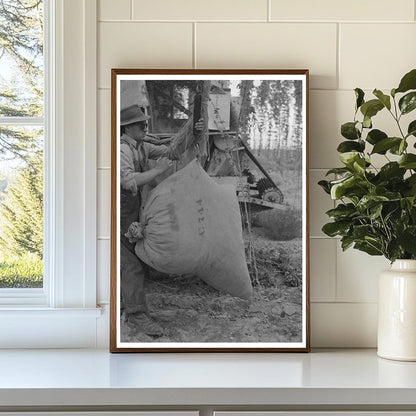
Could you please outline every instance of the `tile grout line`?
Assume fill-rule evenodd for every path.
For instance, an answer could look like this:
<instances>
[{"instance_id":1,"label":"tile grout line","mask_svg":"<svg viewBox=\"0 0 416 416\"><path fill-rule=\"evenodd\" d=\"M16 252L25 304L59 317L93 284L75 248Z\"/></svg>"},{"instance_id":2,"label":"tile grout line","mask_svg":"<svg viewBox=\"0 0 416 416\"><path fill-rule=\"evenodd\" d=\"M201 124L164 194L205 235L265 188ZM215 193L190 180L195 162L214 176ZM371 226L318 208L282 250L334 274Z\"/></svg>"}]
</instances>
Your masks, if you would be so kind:
<instances>
[{"instance_id":1,"label":"tile grout line","mask_svg":"<svg viewBox=\"0 0 416 416\"><path fill-rule=\"evenodd\" d=\"M268 0L267 3L267 22L271 22L271 0Z\"/></svg>"},{"instance_id":2,"label":"tile grout line","mask_svg":"<svg viewBox=\"0 0 416 416\"><path fill-rule=\"evenodd\" d=\"M250 20L238 19L226 19L222 20L218 19L203 20L199 19L191 20L193 19L186 19L182 20L178 19L100 19L96 21L99 23L171 23L222 23L226 24L231 23L251 23L255 24L260 23L269 23L292 24L305 24L309 25L322 24L334 25L339 24L372 25L396 24L401 25L405 24L414 25L414 20L401 20L393 21L385 20L373 21L357 20L359 21L349 20L342 21L338 20L270 20L270 22L266 16L266 19L254 19Z\"/></svg>"},{"instance_id":3,"label":"tile grout line","mask_svg":"<svg viewBox=\"0 0 416 416\"><path fill-rule=\"evenodd\" d=\"M323 234L321 235L310 235L309 238L311 240L329 240L331 241L336 239L337 240L341 239L339 238L341 237L330 237Z\"/></svg>"},{"instance_id":4,"label":"tile grout line","mask_svg":"<svg viewBox=\"0 0 416 416\"><path fill-rule=\"evenodd\" d=\"M337 298L339 297L337 296L338 290L338 266L337 245L340 244L340 241L338 240L337 239L334 245L334 250L335 268L335 274L334 279L335 277L334 288L334 292L333 296L334 300L334 303L338 303Z\"/></svg>"},{"instance_id":5,"label":"tile grout line","mask_svg":"<svg viewBox=\"0 0 416 416\"><path fill-rule=\"evenodd\" d=\"M197 59L196 52L197 30L197 23L195 22L193 22L192 29L192 68L195 69L197 68Z\"/></svg>"},{"instance_id":6,"label":"tile grout line","mask_svg":"<svg viewBox=\"0 0 416 416\"><path fill-rule=\"evenodd\" d=\"M130 0L130 20L133 21L133 4L134 0Z\"/></svg>"},{"instance_id":7,"label":"tile grout line","mask_svg":"<svg viewBox=\"0 0 416 416\"><path fill-rule=\"evenodd\" d=\"M340 32L341 28L341 24L337 22L337 28L336 39L337 45L336 64L336 68L337 80L336 89L338 90L340 86L340 69L341 65L340 61L341 53L341 44L340 46L341 36Z\"/></svg>"}]
</instances>

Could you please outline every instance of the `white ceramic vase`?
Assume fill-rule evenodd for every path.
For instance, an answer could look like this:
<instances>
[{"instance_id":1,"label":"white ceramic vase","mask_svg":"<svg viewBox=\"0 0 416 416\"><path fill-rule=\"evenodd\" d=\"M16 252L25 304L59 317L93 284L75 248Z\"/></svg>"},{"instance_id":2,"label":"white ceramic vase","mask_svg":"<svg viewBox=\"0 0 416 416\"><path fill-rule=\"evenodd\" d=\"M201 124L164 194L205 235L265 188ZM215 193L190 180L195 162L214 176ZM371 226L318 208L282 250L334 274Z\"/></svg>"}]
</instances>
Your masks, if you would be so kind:
<instances>
[{"instance_id":1,"label":"white ceramic vase","mask_svg":"<svg viewBox=\"0 0 416 416\"><path fill-rule=\"evenodd\" d=\"M379 281L378 324L378 356L388 359L406 361L416 361L416 260L396 260L391 266L390 270L383 271L380 276Z\"/></svg>"}]
</instances>

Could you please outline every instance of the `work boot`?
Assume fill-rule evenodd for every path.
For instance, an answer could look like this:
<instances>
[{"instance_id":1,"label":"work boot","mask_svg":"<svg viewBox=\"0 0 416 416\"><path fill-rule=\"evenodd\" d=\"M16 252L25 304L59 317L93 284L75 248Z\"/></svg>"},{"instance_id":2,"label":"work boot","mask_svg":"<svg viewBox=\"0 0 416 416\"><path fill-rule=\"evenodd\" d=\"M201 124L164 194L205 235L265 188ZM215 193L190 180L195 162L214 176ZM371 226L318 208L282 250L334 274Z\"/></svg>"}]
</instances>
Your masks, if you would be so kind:
<instances>
[{"instance_id":1,"label":"work boot","mask_svg":"<svg viewBox=\"0 0 416 416\"><path fill-rule=\"evenodd\" d=\"M163 328L155 321L149 316L145 313L141 312L136 312L127 316L127 323L134 326L138 331L147 335L155 337L159 337L163 335Z\"/></svg>"}]
</instances>

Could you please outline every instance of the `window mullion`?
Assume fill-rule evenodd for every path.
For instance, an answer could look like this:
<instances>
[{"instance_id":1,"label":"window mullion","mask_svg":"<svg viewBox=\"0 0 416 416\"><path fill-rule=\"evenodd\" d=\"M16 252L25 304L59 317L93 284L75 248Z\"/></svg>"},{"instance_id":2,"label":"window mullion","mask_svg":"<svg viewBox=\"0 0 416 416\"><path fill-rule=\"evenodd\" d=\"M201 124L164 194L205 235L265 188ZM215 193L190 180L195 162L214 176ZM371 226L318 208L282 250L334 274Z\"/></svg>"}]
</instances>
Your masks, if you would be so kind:
<instances>
[{"instance_id":1,"label":"window mullion","mask_svg":"<svg viewBox=\"0 0 416 416\"><path fill-rule=\"evenodd\" d=\"M13 126L43 126L45 122L45 121L44 117L0 117L0 125Z\"/></svg>"}]
</instances>

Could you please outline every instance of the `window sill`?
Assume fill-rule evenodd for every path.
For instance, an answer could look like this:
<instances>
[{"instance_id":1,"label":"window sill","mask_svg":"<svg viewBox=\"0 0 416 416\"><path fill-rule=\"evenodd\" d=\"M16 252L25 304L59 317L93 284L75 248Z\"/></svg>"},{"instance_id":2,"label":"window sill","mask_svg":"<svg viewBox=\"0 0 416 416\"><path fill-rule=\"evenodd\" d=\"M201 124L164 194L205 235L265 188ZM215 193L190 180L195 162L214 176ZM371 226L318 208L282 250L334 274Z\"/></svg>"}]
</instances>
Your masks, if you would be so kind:
<instances>
[{"instance_id":1,"label":"window sill","mask_svg":"<svg viewBox=\"0 0 416 416\"><path fill-rule=\"evenodd\" d=\"M32 306L28 305L29 306L21 306L17 307L9 306L0 306L0 317L11 316L21 316L34 318L43 317L81 317L88 318L90 317L97 318L101 316L102 310L101 308L52 308Z\"/></svg>"},{"instance_id":2,"label":"window sill","mask_svg":"<svg viewBox=\"0 0 416 416\"><path fill-rule=\"evenodd\" d=\"M0 311L0 348L95 348L97 345L97 323L102 314L102 309L98 308L57 308L33 307L13 307L1 306Z\"/></svg>"}]
</instances>

